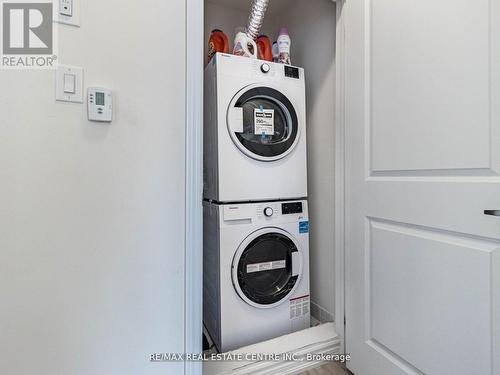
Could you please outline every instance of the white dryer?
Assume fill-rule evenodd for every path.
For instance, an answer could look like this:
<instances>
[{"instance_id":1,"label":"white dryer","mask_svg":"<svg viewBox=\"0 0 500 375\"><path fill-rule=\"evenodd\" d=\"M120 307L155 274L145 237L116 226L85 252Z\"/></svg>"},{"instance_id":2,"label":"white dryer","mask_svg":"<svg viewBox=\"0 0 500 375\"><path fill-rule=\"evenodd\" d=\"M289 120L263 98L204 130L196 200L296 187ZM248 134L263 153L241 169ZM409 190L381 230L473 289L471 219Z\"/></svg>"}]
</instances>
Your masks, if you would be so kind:
<instances>
[{"instance_id":1,"label":"white dryer","mask_svg":"<svg viewBox=\"0 0 500 375\"><path fill-rule=\"evenodd\" d=\"M309 229L307 200L281 202L236 204L220 205L204 201L204 324L219 350L224 352L310 327L309 250Z\"/></svg>"},{"instance_id":2,"label":"white dryer","mask_svg":"<svg viewBox=\"0 0 500 375\"><path fill-rule=\"evenodd\" d=\"M220 202L232 202L306 198L307 192L306 115L304 70L300 68L237 56L219 53L211 61L205 71L204 199Z\"/></svg>"}]
</instances>

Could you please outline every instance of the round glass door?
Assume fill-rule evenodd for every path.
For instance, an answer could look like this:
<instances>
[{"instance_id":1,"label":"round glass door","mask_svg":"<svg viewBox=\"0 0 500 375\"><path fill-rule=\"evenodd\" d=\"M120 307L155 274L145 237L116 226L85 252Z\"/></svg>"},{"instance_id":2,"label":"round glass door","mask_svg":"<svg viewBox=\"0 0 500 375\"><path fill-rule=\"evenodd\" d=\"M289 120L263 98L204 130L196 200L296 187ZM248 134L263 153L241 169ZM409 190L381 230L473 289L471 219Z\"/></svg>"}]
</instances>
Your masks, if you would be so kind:
<instances>
[{"instance_id":1,"label":"round glass door","mask_svg":"<svg viewBox=\"0 0 500 375\"><path fill-rule=\"evenodd\" d=\"M253 87L240 92L231 103L228 114L228 127L231 137L238 148L248 156L261 161L273 161L285 157L295 146L298 140L299 134L298 117L293 105L288 98L276 89L269 87Z\"/></svg>"},{"instance_id":2,"label":"round glass door","mask_svg":"<svg viewBox=\"0 0 500 375\"><path fill-rule=\"evenodd\" d=\"M261 308L275 307L285 301L290 294L294 291L299 282L302 265L301 255L297 244L288 233L276 228L269 228L255 233L244 241L238 250L233 261L232 273L234 286L240 297L250 305Z\"/></svg>"}]
</instances>

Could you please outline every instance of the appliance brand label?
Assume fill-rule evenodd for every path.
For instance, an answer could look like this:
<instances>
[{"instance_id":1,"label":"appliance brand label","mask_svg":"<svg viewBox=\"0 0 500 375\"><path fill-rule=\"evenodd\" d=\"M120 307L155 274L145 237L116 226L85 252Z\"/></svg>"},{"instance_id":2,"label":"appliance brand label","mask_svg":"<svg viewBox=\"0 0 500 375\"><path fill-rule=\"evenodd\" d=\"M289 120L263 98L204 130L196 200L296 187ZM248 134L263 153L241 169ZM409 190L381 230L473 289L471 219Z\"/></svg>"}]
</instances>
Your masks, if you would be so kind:
<instances>
[{"instance_id":1,"label":"appliance brand label","mask_svg":"<svg viewBox=\"0 0 500 375\"><path fill-rule=\"evenodd\" d=\"M302 221L300 222L299 223L299 233L301 234L305 234L309 233L309 221Z\"/></svg>"},{"instance_id":2,"label":"appliance brand label","mask_svg":"<svg viewBox=\"0 0 500 375\"><path fill-rule=\"evenodd\" d=\"M278 269L282 269L286 268L286 260L279 260L277 261L267 262L252 264L247 265L247 273L252 273L266 271Z\"/></svg>"}]
</instances>

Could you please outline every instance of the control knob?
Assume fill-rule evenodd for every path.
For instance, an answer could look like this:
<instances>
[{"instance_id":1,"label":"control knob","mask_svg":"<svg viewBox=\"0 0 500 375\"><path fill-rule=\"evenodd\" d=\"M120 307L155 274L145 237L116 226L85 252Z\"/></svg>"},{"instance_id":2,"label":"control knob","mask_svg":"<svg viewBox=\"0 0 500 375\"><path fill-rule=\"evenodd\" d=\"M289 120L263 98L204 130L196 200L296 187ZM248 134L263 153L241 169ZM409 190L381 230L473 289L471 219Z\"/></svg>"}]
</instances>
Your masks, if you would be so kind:
<instances>
[{"instance_id":1,"label":"control knob","mask_svg":"<svg viewBox=\"0 0 500 375\"><path fill-rule=\"evenodd\" d=\"M270 217L273 216L274 212L272 208L270 207L266 207L264 210L264 214L266 217Z\"/></svg>"},{"instance_id":2,"label":"control knob","mask_svg":"<svg viewBox=\"0 0 500 375\"><path fill-rule=\"evenodd\" d=\"M261 65L261 71L266 74L270 72L271 68L269 64L265 63Z\"/></svg>"}]
</instances>

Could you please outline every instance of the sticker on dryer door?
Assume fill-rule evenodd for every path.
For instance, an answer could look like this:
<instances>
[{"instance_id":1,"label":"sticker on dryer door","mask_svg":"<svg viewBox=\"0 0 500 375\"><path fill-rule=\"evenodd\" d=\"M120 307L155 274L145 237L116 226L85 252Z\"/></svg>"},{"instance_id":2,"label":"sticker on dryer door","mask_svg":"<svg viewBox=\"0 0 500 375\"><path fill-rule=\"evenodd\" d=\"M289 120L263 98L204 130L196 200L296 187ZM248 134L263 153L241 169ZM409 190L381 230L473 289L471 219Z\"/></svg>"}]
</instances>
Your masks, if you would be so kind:
<instances>
[{"instance_id":1,"label":"sticker on dryer door","mask_svg":"<svg viewBox=\"0 0 500 375\"><path fill-rule=\"evenodd\" d=\"M278 261L267 262L252 264L247 265L247 273L253 273L258 272L267 271L286 268L286 260L276 260Z\"/></svg>"},{"instance_id":2,"label":"sticker on dryer door","mask_svg":"<svg viewBox=\"0 0 500 375\"><path fill-rule=\"evenodd\" d=\"M254 122L255 130L254 128L255 135L270 136L274 135L274 109L262 109L264 108L257 109L257 107L254 111Z\"/></svg>"}]
</instances>

